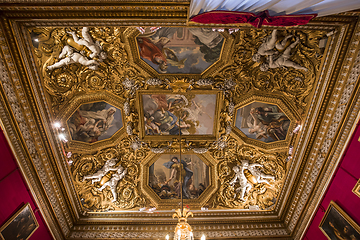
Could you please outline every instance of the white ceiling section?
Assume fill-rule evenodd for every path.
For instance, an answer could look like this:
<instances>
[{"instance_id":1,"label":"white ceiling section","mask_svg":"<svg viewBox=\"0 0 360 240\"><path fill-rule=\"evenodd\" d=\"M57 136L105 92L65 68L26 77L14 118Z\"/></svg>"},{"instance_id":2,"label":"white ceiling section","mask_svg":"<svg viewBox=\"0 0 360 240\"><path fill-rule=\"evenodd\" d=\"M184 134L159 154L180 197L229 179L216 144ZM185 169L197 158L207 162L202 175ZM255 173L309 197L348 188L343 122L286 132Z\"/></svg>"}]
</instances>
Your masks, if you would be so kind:
<instances>
[{"instance_id":1,"label":"white ceiling section","mask_svg":"<svg viewBox=\"0 0 360 240\"><path fill-rule=\"evenodd\" d=\"M324 16L338 13L353 10L360 8L360 1L358 0L309 0L296 1L290 0L256 0L252 1L246 0L239 1L229 0L192 0L190 7L190 17L206 12L217 10L245 12L258 13L265 10L268 10L271 16L294 14L318 14L318 16Z\"/></svg>"}]
</instances>

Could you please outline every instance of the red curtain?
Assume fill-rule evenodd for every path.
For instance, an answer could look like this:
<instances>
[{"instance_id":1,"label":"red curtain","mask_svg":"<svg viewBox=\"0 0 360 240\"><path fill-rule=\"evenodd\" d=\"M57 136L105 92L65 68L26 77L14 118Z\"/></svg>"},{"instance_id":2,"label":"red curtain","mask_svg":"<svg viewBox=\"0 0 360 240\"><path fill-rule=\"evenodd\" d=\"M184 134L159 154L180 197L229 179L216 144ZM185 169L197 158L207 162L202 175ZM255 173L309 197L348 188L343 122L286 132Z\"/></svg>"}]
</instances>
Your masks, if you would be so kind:
<instances>
[{"instance_id":1,"label":"red curtain","mask_svg":"<svg viewBox=\"0 0 360 240\"><path fill-rule=\"evenodd\" d=\"M302 25L306 24L313 18L317 16L317 14L299 15L270 16L268 11L264 11L257 14L247 12L225 11L212 11L200 14L193 17L190 20L194 22L208 24L225 24L244 23L248 23L255 27L259 28L263 25L272 26L291 26Z\"/></svg>"}]
</instances>

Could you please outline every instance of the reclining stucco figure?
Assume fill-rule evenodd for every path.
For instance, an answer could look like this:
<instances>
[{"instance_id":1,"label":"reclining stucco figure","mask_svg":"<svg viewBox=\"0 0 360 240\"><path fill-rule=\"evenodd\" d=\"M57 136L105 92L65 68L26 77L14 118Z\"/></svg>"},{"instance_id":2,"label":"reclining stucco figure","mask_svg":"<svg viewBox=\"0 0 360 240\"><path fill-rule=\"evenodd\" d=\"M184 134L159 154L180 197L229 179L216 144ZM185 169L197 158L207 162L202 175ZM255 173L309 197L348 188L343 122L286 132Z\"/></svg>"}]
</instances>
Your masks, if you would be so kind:
<instances>
[{"instance_id":1,"label":"reclining stucco figure","mask_svg":"<svg viewBox=\"0 0 360 240\"><path fill-rule=\"evenodd\" d=\"M74 63L80 63L80 64L88 67L89 69L96 70L98 69L99 62L95 60L90 60L81 54L77 52L71 47L69 45L65 45L61 52L59 56L60 61L52 65L48 66L47 67L48 70L52 70L58 68Z\"/></svg>"},{"instance_id":2,"label":"reclining stucco figure","mask_svg":"<svg viewBox=\"0 0 360 240\"><path fill-rule=\"evenodd\" d=\"M127 172L127 169L125 169L120 165L116 172L117 173L114 173L109 181L108 181L100 188L98 189L101 191L107 186L109 186L111 190L113 197L112 203L117 201L117 196L116 189L119 181L124 178Z\"/></svg>"},{"instance_id":3,"label":"reclining stucco figure","mask_svg":"<svg viewBox=\"0 0 360 240\"><path fill-rule=\"evenodd\" d=\"M231 182L229 184L233 186L238 180L240 185L239 187L235 189L236 194L235 194L234 198L236 198L237 193L241 192L240 193L240 200L245 201L244 198L245 193L249 194L248 193L252 187L252 186L247 180L244 174L244 169L245 169L243 165L237 165L233 167L233 171L235 172L235 176Z\"/></svg>"},{"instance_id":4,"label":"reclining stucco figure","mask_svg":"<svg viewBox=\"0 0 360 240\"><path fill-rule=\"evenodd\" d=\"M111 171L115 171L119 168L118 167L114 167L116 163L117 159L116 158L112 158L114 159L107 160L102 168L93 174L88 175L84 176L83 180L92 179L92 184L96 183L94 182L99 182L107 173L107 172Z\"/></svg>"}]
</instances>

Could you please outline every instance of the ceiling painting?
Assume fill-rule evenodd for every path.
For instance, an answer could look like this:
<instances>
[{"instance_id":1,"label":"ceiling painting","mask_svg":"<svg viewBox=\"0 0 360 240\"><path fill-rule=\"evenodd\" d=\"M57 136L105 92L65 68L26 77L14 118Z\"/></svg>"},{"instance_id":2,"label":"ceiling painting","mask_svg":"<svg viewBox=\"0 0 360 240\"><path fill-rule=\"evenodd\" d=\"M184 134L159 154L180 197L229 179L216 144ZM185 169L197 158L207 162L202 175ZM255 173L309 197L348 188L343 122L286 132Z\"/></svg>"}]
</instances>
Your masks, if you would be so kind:
<instances>
[{"instance_id":1,"label":"ceiling painting","mask_svg":"<svg viewBox=\"0 0 360 240\"><path fill-rule=\"evenodd\" d=\"M84 104L79 107L71 116L67 121L68 128L70 132L71 139L74 140L88 143L92 143L110 138L114 134L123 127L122 119L121 110L105 102L96 102L94 103Z\"/></svg>"},{"instance_id":2,"label":"ceiling painting","mask_svg":"<svg viewBox=\"0 0 360 240\"><path fill-rule=\"evenodd\" d=\"M0 93L9 109L4 121L6 131L15 135L11 140L23 171L32 176L28 179L44 213L50 212L46 220L67 239L93 238L102 239L163 239L169 228L173 209L178 207L180 192L184 197L184 204L189 206L194 213L193 229L206 229L211 239L268 237L292 239L296 228L302 230L302 219L312 215L310 208L315 206L328 182L332 168L340 158L337 147L346 142L343 137L351 128L358 100L353 92L358 84L358 73L352 72L358 50L359 31L358 14L326 19L323 25L316 19L306 26L285 28L234 26L237 30L210 28L191 28L173 18L163 18L174 22L161 24L164 20L137 22L120 20L111 16L111 21L98 24L84 18L74 24L66 19L42 20L34 10L23 22L16 17L9 18L9 30L0 49L7 62L0 61L11 78L2 77ZM25 67L27 76L18 81L12 74ZM185 185L179 188L179 172ZM58 138L60 132L66 135L67 141ZM54 122L59 122L61 128L52 128ZM162 14L164 10L161 5L156 14ZM10 50L4 50L6 45L12 43ZM135 7L132 14L139 13ZM151 13L141 6L135 6Z\"/></svg>"},{"instance_id":3,"label":"ceiling painting","mask_svg":"<svg viewBox=\"0 0 360 240\"><path fill-rule=\"evenodd\" d=\"M192 95L174 94L144 94L142 97L142 104L144 119L145 135L210 135L214 134L214 126L217 94L196 94Z\"/></svg>"},{"instance_id":4,"label":"ceiling painting","mask_svg":"<svg viewBox=\"0 0 360 240\"><path fill-rule=\"evenodd\" d=\"M149 185L161 199L180 199L181 195L180 182L181 178L183 183L182 193L184 199L193 199L199 197L209 185L209 168L196 154L183 154L180 165L179 155L173 155L163 154L150 166L149 173Z\"/></svg>"},{"instance_id":5,"label":"ceiling painting","mask_svg":"<svg viewBox=\"0 0 360 240\"><path fill-rule=\"evenodd\" d=\"M166 73L171 74L177 73L188 74L200 74L219 59L224 41L224 37L219 32L215 32L210 28L205 28L163 27L153 32L150 31L150 28L145 29L146 31L136 38L141 59L143 60L160 74Z\"/></svg>"},{"instance_id":6,"label":"ceiling painting","mask_svg":"<svg viewBox=\"0 0 360 240\"><path fill-rule=\"evenodd\" d=\"M267 143L276 141L285 140L290 126L290 120L281 109L277 106L272 104L268 104L259 102L254 102L250 104L238 109L236 115L235 126L244 133L247 137L259 140Z\"/></svg>"}]
</instances>

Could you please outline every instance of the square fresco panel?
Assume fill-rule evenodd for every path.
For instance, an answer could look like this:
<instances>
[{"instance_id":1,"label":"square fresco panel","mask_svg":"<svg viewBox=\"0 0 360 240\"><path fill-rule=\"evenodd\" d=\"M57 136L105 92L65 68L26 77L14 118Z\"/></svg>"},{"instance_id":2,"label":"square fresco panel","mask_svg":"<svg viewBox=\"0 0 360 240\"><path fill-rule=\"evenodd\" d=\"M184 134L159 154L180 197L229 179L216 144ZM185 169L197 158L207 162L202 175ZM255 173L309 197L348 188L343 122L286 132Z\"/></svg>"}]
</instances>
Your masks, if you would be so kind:
<instances>
[{"instance_id":1,"label":"square fresco panel","mask_svg":"<svg viewBox=\"0 0 360 240\"><path fill-rule=\"evenodd\" d=\"M38 227L39 226L35 217L32 211L31 207L29 203L28 203L23 207L12 217L0 228L0 235L1 239L8 240L25 240L30 238L30 237L35 231Z\"/></svg>"},{"instance_id":2,"label":"square fresco panel","mask_svg":"<svg viewBox=\"0 0 360 240\"><path fill-rule=\"evenodd\" d=\"M343 239L360 239L360 229L358 225L335 203L332 200L321 222L319 227L328 239L334 240Z\"/></svg>"},{"instance_id":3,"label":"square fresco panel","mask_svg":"<svg viewBox=\"0 0 360 240\"><path fill-rule=\"evenodd\" d=\"M97 102L81 105L69 119L67 122L72 140L80 141L82 142L91 143L110 138L113 135L123 126L122 119L121 110L105 102Z\"/></svg>"},{"instance_id":4,"label":"square fresco panel","mask_svg":"<svg viewBox=\"0 0 360 240\"><path fill-rule=\"evenodd\" d=\"M217 95L215 94L202 94L188 95L166 94L153 94L151 95L142 95L144 119L144 125L145 135L177 135L181 132L182 135L210 135L214 133L214 127L216 99Z\"/></svg>"},{"instance_id":5,"label":"square fresco panel","mask_svg":"<svg viewBox=\"0 0 360 240\"><path fill-rule=\"evenodd\" d=\"M180 199L181 193L181 189L180 182L183 182L182 190L184 199L193 199L199 197L202 193L209 185L209 168L196 154L182 154L181 165L179 162L179 155L164 154L160 156L156 162L149 167L149 185L161 199Z\"/></svg>"},{"instance_id":6,"label":"square fresco panel","mask_svg":"<svg viewBox=\"0 0 360 240\"><path fill-rule=\"evenodd\" d=\"M279 107L275 105L258 102L255 102L248 105L237 110L237 114L236 119L235 126L243 132L247 137L265 142L272 142L281 140L285 140L290 125L290 121L287 116L283 113Z\"/></svg>"},{"instance_id":7,"label":"square fresco panel","mask_svg":"<svg viewBox=\"0 0 360 240\"><path fill-rule=\"evenodd\" d=\"M140 34L137 38L140 56L144 61L159 73L181 73L200 74L219 59L224 41L223 36L218 32L214 31L210 28L187 28L163 27L154 32L147 31L143 34Z\"/></svg>"}]
</instances>

